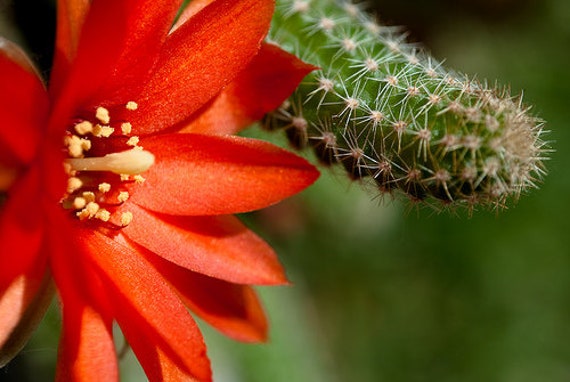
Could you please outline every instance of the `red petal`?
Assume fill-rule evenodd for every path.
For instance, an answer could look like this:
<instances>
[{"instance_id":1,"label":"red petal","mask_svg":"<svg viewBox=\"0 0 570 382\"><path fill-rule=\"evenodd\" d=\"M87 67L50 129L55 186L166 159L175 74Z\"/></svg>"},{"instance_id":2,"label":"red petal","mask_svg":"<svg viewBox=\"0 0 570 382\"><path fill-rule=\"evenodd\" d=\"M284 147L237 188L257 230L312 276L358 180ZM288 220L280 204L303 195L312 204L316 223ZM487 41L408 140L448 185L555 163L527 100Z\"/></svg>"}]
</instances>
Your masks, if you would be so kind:
<instances>
[{"instance_id":1,"label":"red petal","mask_svg":"<svg viewBox=\"0 0 570 382\"><path fill-rule=\"evenodd\" d=\"M24 52L14 44L0 37L0 118L2 122L2 128L0 128L0 164L11 165L20 165L29 163L34 156L39 139L41 129L46 120L49 107L47 93L40 78L33 65Z\"/></svg>"},{"instance_id":2,"label":"red petal","mask_svg":"<svg viewBox=\"0 0 570 382\"><path fill-rule=\"evenodd\" d=\"M36 279L38 283L42 280L46 267L46 260L40 250L44 235L43 218L38 211L38 198L40 187L38 172L34 169L15 184L9 194L7 201L0 211L0 291L3 291L19 277L25 275Z\"/></svg>"},{"instance_id":3,"label":"red petal","mask_svg":"<svg viewBox=\"0 0 570 382\"><path fill-rule=\"evenodd\" d=\"M4 367L8 362L20 352L30 338L43 317L48 308L55 293L55 289L50 276L47 272L42 280L38 280L36 277L22 276L14 281L6 290L1 291L0 296L0 368Z\"/></svg>"},{"instance_id":4,"label":"red petal","mask_svg":"<svg viewBox=\"0 0 570 382\"><path fill-rule=\"evenodd\" d=\"M180 294L186 306L211 325L230 337L237 340L247 342L257 342L265 340L267 336L267 320L256 293L252 288L248 286L235 284L201 275L177 266L169 262L156 258L153 263L169 282Z\"/></svg>"},{"instance_id":5,"label":"red petal","mask_svg":"<svg viewBox=\"0 0 570 382\"><path fill-rule=\"evenodd\" d=\"M114 308L114 314L126 337L151 381L167 380L168 374L172 373L209 381L211 374L205 348L201 334L194 321L178 298L162 277L144 257L127 246L95 232L90 235L85 235L81 238L91 257L106 281L105 286Z\"/></svg>"},{"instance_id":6,"label":"red petal","mask_svg":"<svg viewBox=\"0 0 570 382\"><path fill-rule=\"evenodd\" d=\"M81 30L90 6L90 0L57 0L57 22L56 45L56 49L60 51L66 57L70 59L74 57L78 46Z\"/></svg>"},{"instance_id":7,"label":"red petal","mask_svg":"<svg viewBox=\"0 0 570 382\"><path fill-rule=\"evenodd\" d=\"M104 290L104 282L98 273L98 269L94 267L89 258L89 252L84 243L85 237L92 235L92 228L78 228L78 222L72 217L63 217L61 206L55 205L45 213L53 217L58 215L62 217L52 221L48 228L50 259L50 266L62 301L65 306L67 300L72 304L87 304L105 317L111 317L110 306L107 302L108 298Z\"/></svg>"},{"instance_id":8,"label":"red petal","mask_svg":"<svg viewBox=\"0 0 570 382\"><path fill-rule=\"evenodd\" d=\"M77 228L77 222L63 214L61 207L55 203L47 206L45 213L51 219L47 234L49 239L47 249L50 254L50 265L60 296L63 308L63 333L60 341L59 356L56 375L56 381L118 381L118 370L112 333L112 317L102 279L97 273L98 269L93 267L81 239L92 231L85 229L81 230Z\"/></svg>"},{"instance_id":9,"label":"red petal","mask_svg":"<svg viewBox=\"0 0 570 382\"><path fill-rule=\"evenodd\" d=\"M79 300L65 299L63 306L63 333L61 338L57 368L56 381L118 381L118 368L112 334L112 319L103 317L92 307Z\"/></svg>"},{"instance_id":10,"label":"red petal","mask_svg":"<svg viewBox=\"0 0 570 382\"><path fill-rule=\"evenodd\" d=\"M54 63L52 71L50 75L51 79L50 93L54 94L59 92L56 87L62 83L63 78L69 69L70 65L74 58L76 53L81 30L90 5L90 0L58 0L57 5L57 19L56 44L54 55Z\"/></svg>"},{"instance_id":11,"label":"red petal","mask_svg":"<svg viewBox=\"0 0 570 382\"><path fill-rule=\"evenodd\" d=\"M248 66L229 86L224 89L208 109L182 131L189 132L211 134L235 134L255 121L261 119L263 115L277 108L293 92L300 82L308 73L316 68L301 61L295 56L290 54L271 44L263 44L259 53Z\"/></svg>"},{"instance_id":12,"label":"red petal","mask_svg":"<svg viewBox=\"0 0 570 382\"><path fill-rule=\"evenodd\" d=\"M164 45L151 80L138 101L139 107L136 114L126 115L137 129L136 134L143 135L157 132L182 122L210 100L244 68L258 51L260 43L268 29L273 10L273 2L266 0L216 0L202 9L172 33Z\"/></svg>"},{"instance_id":13,"label":"red petal","mask_svg":"<svg viewBox=\"0 0 570 382\"><path fill-rule=\"evenodd\" d=\"M96 107L102 100L106 101L102 106L124 104L132 99L138 93L158 55L160 49L170 28L182 0L99 0L92 2L83 26L77 50L77 55L65 84L63 105L58 105L66 110L78 110L79 106ZM60 84L55 84L55 88L60 88Z\"/></svg>"},{"instance_id":14,"label":"red petal","mask_svg":"<svg viewBox=\"0 0 570 382\"><path fill-rule=\"evenodd\" d=\"M302 190L311 184L318 176L318 172L305 160L267 142L231 136L210 136L195 134L170 134L153 137L149 137L143 141L143 146L155 155L157 161L144 175L146 179L145 183L133 189L132 201L154 211L176 215L211 215L230 214L258 209L271 205Z\"/></svg>"},{"instance_id":15,"label":"red petal","mask_svg":"<svg viewBox=\"0 0 570 382\"><path fill-rule=\"evenodd\" d=\"M133 241L164 258L187 269L213 277L237 283L250 284L281 284L287 281L274 251L262 240L249 230L236 218L232 216L198 217L157 215L132 204L125 208L133 213L133 222L123 230L124 234Z\"/></svg>"}]
</instances>

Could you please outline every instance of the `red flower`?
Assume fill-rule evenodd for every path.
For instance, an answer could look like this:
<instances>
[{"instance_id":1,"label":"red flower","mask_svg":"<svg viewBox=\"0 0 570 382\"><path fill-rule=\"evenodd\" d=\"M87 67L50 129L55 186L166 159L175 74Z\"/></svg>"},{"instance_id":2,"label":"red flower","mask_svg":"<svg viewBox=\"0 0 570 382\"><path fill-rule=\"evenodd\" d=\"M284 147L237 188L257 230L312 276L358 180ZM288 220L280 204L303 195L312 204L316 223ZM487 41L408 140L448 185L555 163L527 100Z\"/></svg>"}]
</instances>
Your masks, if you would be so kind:
<instances>
[{"instance_id":1,"label":"red flower","mask_svg":"<svg viewBox=\"0 0 570 382\"><path fill-rule=\"evenodd\" d=\"M272 249L231 214L262 208L302 190L314 181L318 173L305 161L266 142L220 134L234 132L279 104L311 68L272 46L260 44L268 28L273 9L271 0L194 0L175 25L171 25L181 1L161 0L59 0L56 51L53 70L47 91L26 55L12 44L0 39L0 191L6 198L0 210L0 341L3 363L21 347L51 298L52 276L62 303L63 327L57 372L58 380L116 380L118 376L111 326L116 320L150 380L211 380L205 344L187 308L224 333L243 342L264 340L267 323L255 293L249 285L286 283L282 269Z\"/></svg>"}]
</instances>

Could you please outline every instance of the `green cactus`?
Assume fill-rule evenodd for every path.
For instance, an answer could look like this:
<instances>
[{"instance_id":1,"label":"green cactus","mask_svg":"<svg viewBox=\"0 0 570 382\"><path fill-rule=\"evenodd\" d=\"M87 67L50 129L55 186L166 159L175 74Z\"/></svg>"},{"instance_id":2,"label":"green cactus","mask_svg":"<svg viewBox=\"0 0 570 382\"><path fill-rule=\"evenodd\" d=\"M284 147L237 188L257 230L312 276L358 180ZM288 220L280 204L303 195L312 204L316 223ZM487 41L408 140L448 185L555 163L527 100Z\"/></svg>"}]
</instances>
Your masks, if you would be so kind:
<instances>
[{"instance_id":1,"label":"green cactus","mask_svg":"<svg viewBox=\"0 0 570 382\"><path fill-rule=\"evenodd\" d=\"M327 164L341 163L353 179L373 179L381 192L402 193L412 201L424 204L450 206L465 206L471 211L476 204L501 208L509 198L515 199L526 189L535 186L545 172L543 164L548 149L543 139L543 122L527 112L520 97L511 97L507 89L498 89L447 70L426 52L406 42L405 36L398 28L381 26L361 10L361 6L339 0L278 0L276 10L268 40L320 68L309 75L286 103L265 118L264 125L272 129L284 128L292 144L299 148L312 145L320 160Z\"/></svg>"}]
</instances>

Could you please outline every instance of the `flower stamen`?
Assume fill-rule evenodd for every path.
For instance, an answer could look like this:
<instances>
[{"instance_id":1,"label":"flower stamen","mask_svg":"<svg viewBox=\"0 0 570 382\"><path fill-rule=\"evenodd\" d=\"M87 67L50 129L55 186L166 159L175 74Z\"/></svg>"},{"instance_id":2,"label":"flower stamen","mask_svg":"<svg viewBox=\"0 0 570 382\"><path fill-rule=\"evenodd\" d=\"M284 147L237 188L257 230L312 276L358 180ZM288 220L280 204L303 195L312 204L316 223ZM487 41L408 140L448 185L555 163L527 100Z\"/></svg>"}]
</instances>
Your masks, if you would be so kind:
<instances>
[{"instance_id":1,"label":"flower stamen","mask_svg":"<svg viewBox=\"0 0 570 382\"><path fill-rule=\"evenodd\" d=\"M85 135L92 132L93 130L93 125L91 122L87 121L82 121L74 126L74 127L76 131L79 135Z\"/></svg>"},{"instance_id":2,"label":"flower stamen","mask_svg":"<svg viewBox=\"0 0 570 382\"><path fill-rule=\"evenodd\" d=\"M111 189L111 185L109 183L103 182L98 185L98 190L103 193L106 193L110 191Z\"/></svg>"},{"instance_id":3,"label":"flower stamen","mask_svg":"<svg viewBox=\"0 0 570 382\"><path fill-rule=\"evenodd\" d=\"M133 215L132 213L127 211L127 212L122 213L121 216L120 220L121 224L123 227L127 226L131 223L133 219Z\"/></svg>"},{"instance_id":4,"label":"flower stamen","mask_svg":"<svg viewBox=\"0 0 570 382\"><path fill-rule=\"evenodd\" d=\"M109 124L110 120L109 110L103 107L98 107L96 110L96 112L95 117L101 122L106 125Z\"/></svg>"},{"instance_id":5,"label":"flower stamen","mask_svg":"<svg viewBox=\"0 0 570 382\"><path fill-rule=\"evenodd\" d=\"M133 136L131 137L130 137L126 143L126 144L130 146L137 147L138 144L140 140L138 136Z\"/></svg>"},{"instance_id":6,"label":"flower stamen","mask_svg":"<svg viewBox=\"0 0 570 382\"><path fill-rule=\"evenodd\" d=\"M124 135L129 135L132 131L132 127L131 123L127 122L123 122L121 125L121 130Z\"/></svg>"},{"instance_id":7,"label":"flower stamen","mask_svg":"<svg viewBox=\"0 0 570 382\"><path fill-rule=\"evenodd\" d=\"M126 202L129 198L129 193L125 191L121 191L117 197L117 200L121 203L122 203Z\"/></svg>"},{"instance_id":8,"label":"flower stamen","mask_svg":"<svg viewBox=\"0 0 570 382\"><path fill-rule=\"evenodd\" d=\"M67 191L68 193L72 193L79 189L83 186L83 182L79 178L75 177L70 177L69 179L68 177Z\"/></svg>"},{"instance_id":9,"label":"flower stamen","mask_svg":"<svg viewBox=\"0 0 570 382\"><path fill-rule=\"evenodd\" d=\"M81 210L82 209L86 206L87 202L86 202L85 198L81 197L76 197L73 201L73 208L77 210Z\"/></svg>"},{"instance_id":10,"label":"flower stamen","mask_svg":"<svg viewBox=\"0 0 570 382\"><path fill-rule=\"evenodd\" d=\"M113 131L114 133L114 128L111 127L106 125L100 125L98 124L93 127L93 135L97 137L102 137L107 138L112 135Z\"/></svg>"},{"instance_id":11,"label":"flower stamen","mask_svg":"<svg viewBox=\"0 0 570 382\"><path fill-rule=\"evenodd\" d=\"M63 142L68 156L63 163L65 171L68 176L67 192L61 200L62 206L66 209L71 209L73 213L80 221L97 220L104 223L108 222L119 228L129 225L133 219L132 213L124 210L117 219L111 219L118 206L128 201L131 195L129 191L130 183L142 184L146 179L140 174L148 170L155 162L155 156L138 145L140 140L138 136L131 136L133 125L127 121L111 121L109 109L100 106L95 109L94 118L78 121L69 128ZM117 146L119 141L115 140L106 142L104 138L110 138L116 131L127 139L121 145ZM138 110L138 104L132 100L123 105L129 111ZM121 184L117 181L118 174Z\"/></svg>"}]
</instances>

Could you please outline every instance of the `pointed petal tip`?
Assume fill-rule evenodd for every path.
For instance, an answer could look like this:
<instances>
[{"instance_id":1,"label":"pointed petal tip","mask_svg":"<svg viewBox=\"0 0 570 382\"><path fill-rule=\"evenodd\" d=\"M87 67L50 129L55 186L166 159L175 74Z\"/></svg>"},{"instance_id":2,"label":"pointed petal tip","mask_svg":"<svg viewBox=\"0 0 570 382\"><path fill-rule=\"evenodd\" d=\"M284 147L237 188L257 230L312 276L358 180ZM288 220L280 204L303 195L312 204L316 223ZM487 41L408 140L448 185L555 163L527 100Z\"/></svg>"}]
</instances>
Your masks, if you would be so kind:
<instances>
[{"instance_id":1,"label":"pointed petal tip","mask_svg":"<svg viewBox=\"0 0 570 382\"><path fill-rule=\"evenodd\" d=\"M172 268L175 264L183 269L228 282L243 285L281 285L287 282L284 270L272 248L264 241L247 228L235 216L210 216L198 217L157 214L131 204L128 208L134 216L133 223L124 229L125 239L135 245L139 251L145 249L157 257L156 261L161 258L171 263L169 276L175 277L176 273Z\"/></svg>"}]
</instances>

